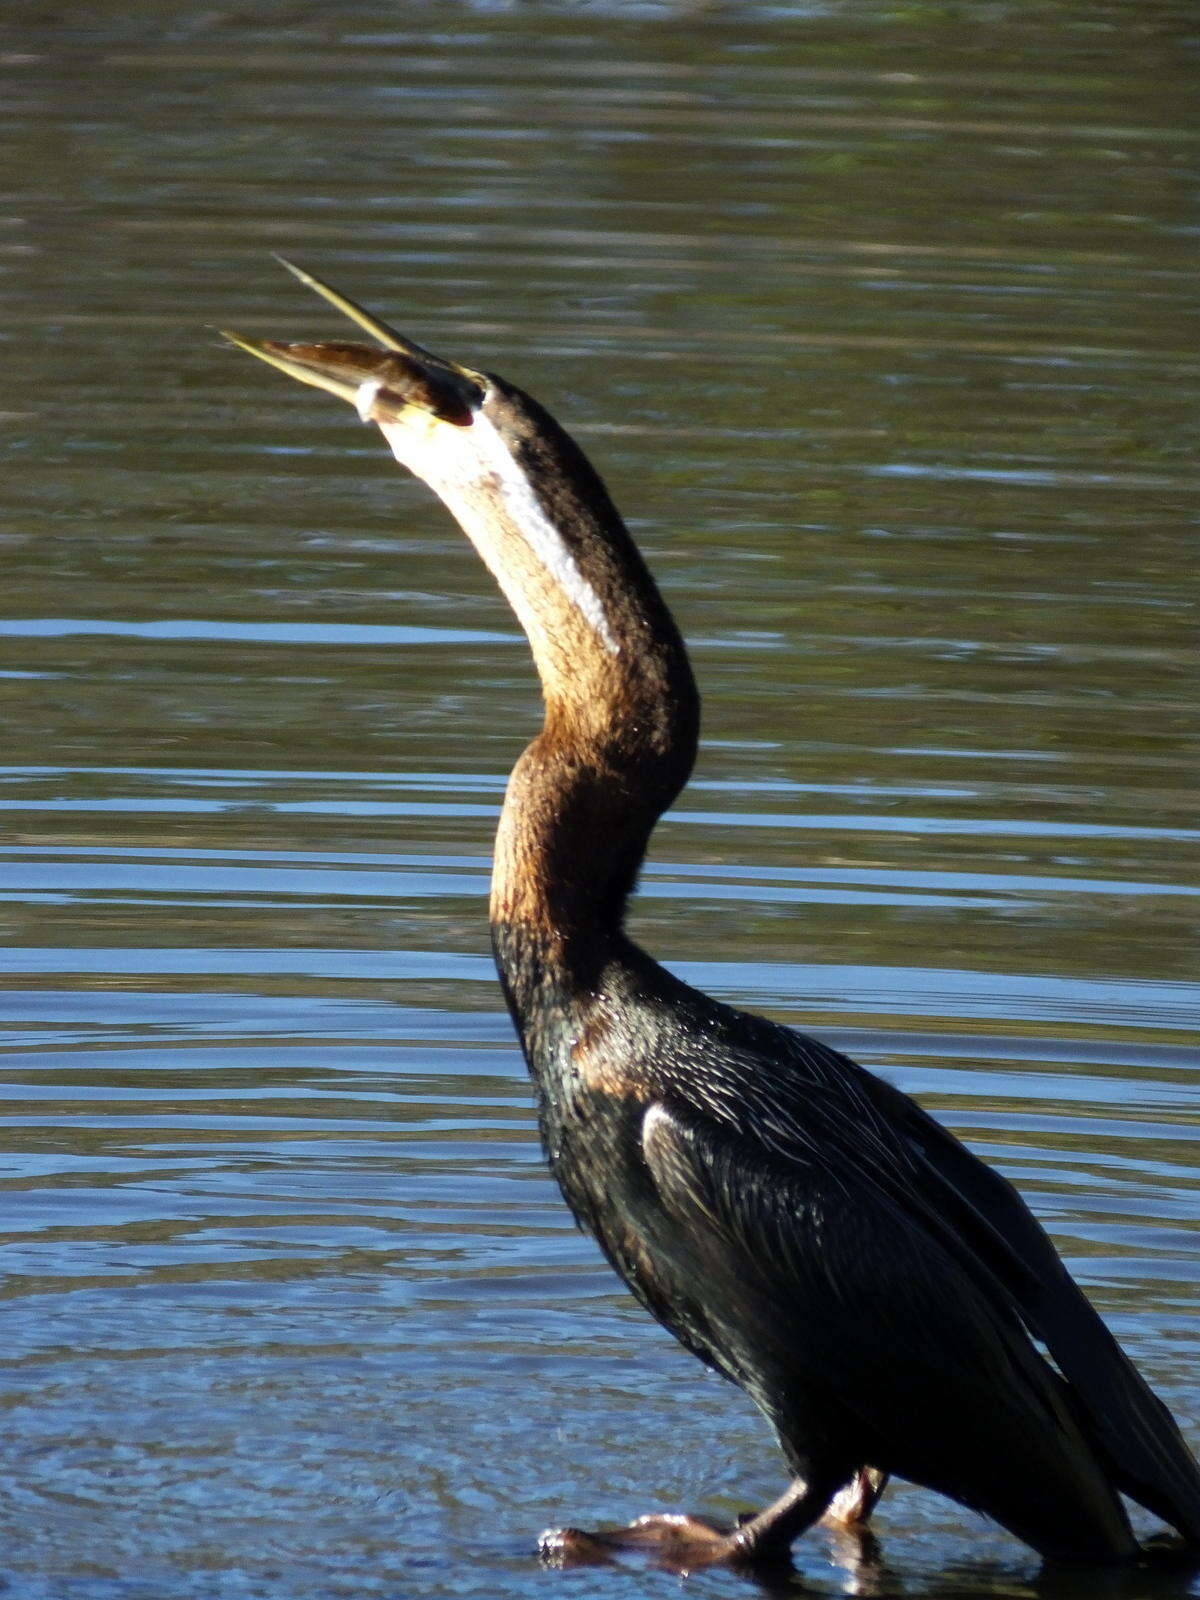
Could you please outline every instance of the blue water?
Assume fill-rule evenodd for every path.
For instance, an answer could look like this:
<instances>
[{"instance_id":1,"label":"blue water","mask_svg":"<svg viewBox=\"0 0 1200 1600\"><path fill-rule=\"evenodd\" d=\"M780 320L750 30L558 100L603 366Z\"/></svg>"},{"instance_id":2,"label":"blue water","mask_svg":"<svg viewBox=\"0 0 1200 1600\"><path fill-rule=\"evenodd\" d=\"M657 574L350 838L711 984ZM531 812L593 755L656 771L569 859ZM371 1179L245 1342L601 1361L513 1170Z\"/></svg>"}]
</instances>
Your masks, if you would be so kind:
<instances>
[{"instance_id":1,"label":"blue water","mask_svg":"<svg viewBox=\"0 0 1200 1600\"><path fill-rule=\"evenodd\" d=\"M646 1568L544 1573L538 1530L676 1507L728 1519L783 1487L780 1455L748 1405L646 1319L570 1221L539 1154L528 1085L492 973L485 920L491 837L509 768L540 716L525 643L464 539L349 412L221 348L211 326L314 339L343 331L269 256L294 255L438 350L502 371L546 400L601 465L690 640L706 706L697 777L656 835L633 916L636 936L691 983L824 1036L911 1093L1019 1184L1112 1326L1200 1445L1200 1020L1194 544L1194 249L1178 186L1195 143L1184 7L787 5L369 3L322 9L18 6L5 44L7 212L0 226L7 430L0 597L0 1585L12 1600L199 1600L678 1595L678 1579ZM817 1531L796 1549L801 1594L1094 1596L1099 1579L1049 1577L1015 1540L935 1495L896 1484L880 1506L872 1560ZM1188 1573L1112 1583L1128 1599L1200 1592ZM710 1571L688 1593L745 1595L745 1579Z\"/></svg>"}]
</instances>

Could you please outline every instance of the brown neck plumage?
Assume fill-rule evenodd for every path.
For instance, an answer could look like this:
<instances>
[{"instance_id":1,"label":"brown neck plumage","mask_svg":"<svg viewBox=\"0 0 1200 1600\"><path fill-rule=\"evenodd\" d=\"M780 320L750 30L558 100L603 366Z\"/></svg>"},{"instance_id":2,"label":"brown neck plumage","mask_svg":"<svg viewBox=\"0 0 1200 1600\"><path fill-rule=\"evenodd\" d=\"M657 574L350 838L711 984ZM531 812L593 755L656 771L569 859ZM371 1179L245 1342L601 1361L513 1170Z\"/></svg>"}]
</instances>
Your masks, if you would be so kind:
<instances>
[{"instance_id":1,"label":"brown neck plumage","mask_svg":"<svg viewBox=\"0 0 1200 1600\"><path fill-rule=\"evenodd\" d=\"M573 441L528 397L492 379L485 403L468 427L439 426L415 448L410 426L402 438L381 423L396 453L440 494L491 569L529 638L546 701L545 727L519 759L511 777L498 831L491 898L491 920L506 942L527 940L567 984L583 985L620 931L622 915L654 824L687 780L697 747L698 699L684 646L669 612L599 478Z\"/></svg>"}]
</instances>

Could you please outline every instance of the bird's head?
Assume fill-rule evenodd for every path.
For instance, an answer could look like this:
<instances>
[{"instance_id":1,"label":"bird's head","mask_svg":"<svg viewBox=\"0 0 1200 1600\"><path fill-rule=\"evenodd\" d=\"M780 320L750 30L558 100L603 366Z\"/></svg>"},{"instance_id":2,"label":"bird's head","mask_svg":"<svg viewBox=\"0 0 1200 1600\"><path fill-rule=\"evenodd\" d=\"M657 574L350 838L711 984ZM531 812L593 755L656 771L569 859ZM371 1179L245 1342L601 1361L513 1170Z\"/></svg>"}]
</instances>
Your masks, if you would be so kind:
<instances>
[{"instance_id":1,"label":"bird's head","mask_svg":"<svg viewBox=\"0 0 1200 1600\"><path fill-rule=\"evenodd\" d=\"M470 429L494 386L494 380L423 349L313 275L279 257L288 270L376 339L383 348L348 342L295 343L252 339L223 329L223 338L300 381L334 394L353 405L364 422L378 423L401 462L427 481L436 479L438 459L448 448L451 454L470 455L470 447L454 449L453 433Z\"/></svg>"}]
</instances>

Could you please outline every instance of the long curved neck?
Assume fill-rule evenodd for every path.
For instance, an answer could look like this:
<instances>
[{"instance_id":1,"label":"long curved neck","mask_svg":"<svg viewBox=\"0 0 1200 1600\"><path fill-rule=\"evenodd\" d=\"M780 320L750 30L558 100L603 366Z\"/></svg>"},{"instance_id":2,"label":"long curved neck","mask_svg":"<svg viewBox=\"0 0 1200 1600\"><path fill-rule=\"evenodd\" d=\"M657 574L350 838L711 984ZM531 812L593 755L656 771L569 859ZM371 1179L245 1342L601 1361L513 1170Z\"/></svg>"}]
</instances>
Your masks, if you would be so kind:
<instances>
[{"instance_id":1,"label":"long curved neck","mask_svg":"<svg viewBox=\"0 0 1200 1600\"><path fill-rule=\"evenodd\" d=\"M490 908L492 925L525 935L564 976L584 985L621 930L625 904L635 882L654 825L685 784L695 757L699 707L684 650L669 616L639 561L636 575L648 586L645 593L629 589L629 614L637 603L661 611L652 653L634 656L623 647L606 672L593 675L585 716L542 675L547 708L543 730L522 754L511 775L497 833Z\"/></svg>"},{"instance_id":2,"label":"long curved neck","mask_svg":"<svg viewBox=\"0 0 1200 1600\"><path fill-rule=\"evenodd\" d=\"M534 401L494 379L485 403L469 427L437 430L435 446L384 430L396 453L440 494L491 569L529 638L545 699L545 725L513 769L498 830L490 908L498 959L515 1010L532 1003L531 990L547 976L574 989L585 989L620 933L623 911L655 823L688 779L696 751L700 705L681 636L605 488L577 446Z\"/></svg>"}]
</instances>

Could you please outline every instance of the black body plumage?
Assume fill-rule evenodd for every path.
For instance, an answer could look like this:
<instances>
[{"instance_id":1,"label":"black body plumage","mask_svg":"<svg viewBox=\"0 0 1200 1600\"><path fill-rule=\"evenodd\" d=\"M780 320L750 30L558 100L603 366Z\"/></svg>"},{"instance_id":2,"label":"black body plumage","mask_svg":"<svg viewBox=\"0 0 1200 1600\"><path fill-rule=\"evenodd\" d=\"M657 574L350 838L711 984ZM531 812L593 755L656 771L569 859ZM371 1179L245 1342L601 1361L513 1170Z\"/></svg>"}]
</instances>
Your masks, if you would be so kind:
<instances>
[{"instance_id":1,"label":"black body plumage","mask_svg":"<svg viewBox=\"0 0 1200 1600\"><path fill-rule=\"evenodd\" d=\"M724 1005L684 985L622 937L595 952L592 981L585 992L562 980L526 928L493 927L497 960L537 1089L542 1140L569 1206L641 1303L693 1353L747 1391L771 1422L795 1474L834 1490L868 1464L930 1487L992 1517L1046 1556L1079 1561L1123 1560L1135 1549L1118 1490L1200 1543L1200 1473L1170 1414L1141 1378L1072 1278L1016 1190L898 1090L819 1041Z\"/></svg>"}]
</instances>

